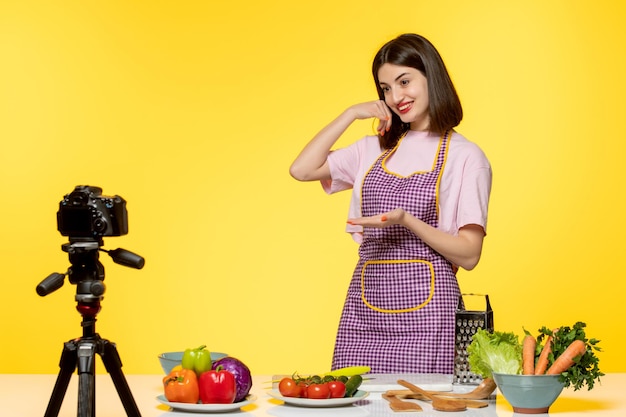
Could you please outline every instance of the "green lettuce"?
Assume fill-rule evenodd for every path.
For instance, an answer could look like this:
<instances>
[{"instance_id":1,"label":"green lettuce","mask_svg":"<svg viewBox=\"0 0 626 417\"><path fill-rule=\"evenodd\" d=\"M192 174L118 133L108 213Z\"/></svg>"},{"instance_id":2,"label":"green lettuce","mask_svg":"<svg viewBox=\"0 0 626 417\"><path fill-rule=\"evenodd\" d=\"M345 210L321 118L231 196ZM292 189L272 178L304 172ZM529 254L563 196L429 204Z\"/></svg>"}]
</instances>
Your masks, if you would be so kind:
<instances>
[{"instance_id":1,"label":"green lettuce","mask_svg":"<svg viewBox=\"0 0 626 417\"><path fill-rule=\"evenodd\" d=\"M469 366L472 373L488 378L492 377L492 373L516 374L520 374L522 369L522 347L517 336L513 333L496 331L492 332L482 329L478 329L467 349Z\"/></svg>"}]
</instances>

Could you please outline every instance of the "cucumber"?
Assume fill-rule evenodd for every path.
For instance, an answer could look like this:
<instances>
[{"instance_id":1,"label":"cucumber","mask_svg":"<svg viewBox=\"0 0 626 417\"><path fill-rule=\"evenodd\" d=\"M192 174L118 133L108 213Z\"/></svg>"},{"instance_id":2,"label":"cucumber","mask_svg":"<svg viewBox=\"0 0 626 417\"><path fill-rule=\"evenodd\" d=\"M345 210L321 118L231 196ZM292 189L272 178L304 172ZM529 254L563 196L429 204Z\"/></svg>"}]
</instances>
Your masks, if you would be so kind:
<instances>
[{"instance_id":1,"label":"cucumber","mask_svg":"<svg viewBox=\"0 0 626 417\"><path fill-rule=\"evenodd\" d=\"M356 375L351 376L345 384L346 390L344 397L353 397L362 383L363 379L361 375L359 374L358 374Z\"/></svg>"}]
</instances>

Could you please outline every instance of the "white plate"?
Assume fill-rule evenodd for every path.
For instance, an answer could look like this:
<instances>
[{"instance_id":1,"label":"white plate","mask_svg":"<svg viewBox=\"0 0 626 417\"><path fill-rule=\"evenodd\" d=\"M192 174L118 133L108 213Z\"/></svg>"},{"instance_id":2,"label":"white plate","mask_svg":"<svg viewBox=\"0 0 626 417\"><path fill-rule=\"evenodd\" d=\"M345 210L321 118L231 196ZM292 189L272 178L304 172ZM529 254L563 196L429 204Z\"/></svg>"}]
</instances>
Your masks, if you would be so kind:
<instances>
[{"instance_id":1,"label":"white plate","mask_svg":"<svg viewBox=\"0 0 626 417\"><path fill-rule=\"evenodd\" d=\"M256 396L250 394L242 401L236 403L222 404L197 404L174 402L168 402L164 395L160 395L156 397L158 401L176 410L200 413L217 413L237 410L242 407L251 403L256 400Z\"/></svg>"},{"instance_id":2,"label":"white plate","mask_svg":"<svg viewBox=\"0 0 626 417\"><path fill-rule=\"evenodd\" d=\"M365 398L370 394L366 391L358 390L356 394L352 397L321 399L314 399L290 397L283 397L278 390L272 389L267 393L274 398L282 401L288 404L303 407L336 407L350 405Z\"/></svg>"}]
</instances>

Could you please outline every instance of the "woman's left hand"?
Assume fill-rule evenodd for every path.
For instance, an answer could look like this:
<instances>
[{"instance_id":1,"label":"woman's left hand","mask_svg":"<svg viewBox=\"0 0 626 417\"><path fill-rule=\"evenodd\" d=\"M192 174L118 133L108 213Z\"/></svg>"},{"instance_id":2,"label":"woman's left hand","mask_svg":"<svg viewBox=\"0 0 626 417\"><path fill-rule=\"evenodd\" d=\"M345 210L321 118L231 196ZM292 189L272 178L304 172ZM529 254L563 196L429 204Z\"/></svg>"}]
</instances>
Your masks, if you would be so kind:
<instances>
[{"instance_id":1,"label":"woman's left hand","mask_svg":"<svg viewBox=\"0 0 626 417\"><path fill-rule=\"evenodd\" d=\"M395 224L401 224L403 220L406 213L401 207L391 211L374 216L363 217L348 219L347 223L353 225L357 225L365 227L383 228Z\"/></svg>"},{"instance_id":2,"label":"woman's left hand","mask_svg":"<svg viewBox=\"0 0 626 417\"><path fill-rule=\"evenodd\" d=\"M456 236L440 230L424 222L401 208L374 216L348 219L349 224L373 228L382 228L395 224L399 224L407 228L426 244L446 258L454 265L470 270L474 268L480 259L485 232L482 226L475 224L468 224L460 228Z\"/></svg>"}]
</instances>

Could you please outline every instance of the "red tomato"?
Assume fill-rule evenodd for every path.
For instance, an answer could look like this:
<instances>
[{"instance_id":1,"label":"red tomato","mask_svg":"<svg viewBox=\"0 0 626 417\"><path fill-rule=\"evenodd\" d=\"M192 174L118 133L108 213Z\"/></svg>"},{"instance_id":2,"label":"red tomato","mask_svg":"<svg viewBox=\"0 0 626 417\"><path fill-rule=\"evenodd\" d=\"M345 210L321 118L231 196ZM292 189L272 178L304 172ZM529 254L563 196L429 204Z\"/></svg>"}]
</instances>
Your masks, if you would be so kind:
<instances>
[{"instance_id":1,"label":"red tomato","mask_svg":"<svg viewBox=\"0 0 626 417\"><path fill-rule=\"evenodd\" d=\"M307 386L306 382L301 380L302 381L298 382L298 386L300 387L300 397L307 398Z\"/></svg>"},{"instance_id":2,"label":"red tomato","mask_svg":"<svg viewBox=\"0 0 626 417\"><path fill-rule=\"evenodd\" d=\"M284 377L279 383L279 390L280 394L286 397L300 397L302 390L301 388L293 379L288 377Z\"/></svg>"},{"instance_id":3,"label":"red tomato","mask_svg":"<svg viewBox=\"0 0 626 417\"><path fill-rule=\"evenodd\" d=\"M332 381L327 383L330 391L330 394L331 398L342 398L344 397L346 392L346 388L344 383L340 381Z\"/></svg>"},{"instance_id":4,"label":"red tomato","mask_svg":"<svg viewBox=\"0 0 626 417\"><path fill-rule=\"evenodd\" d=\"M326 399L330 398L330 391L328 383L316 384L315 383L309 385L307 389L307 398L312 399Z\"/></svg>"}]
</instances>

